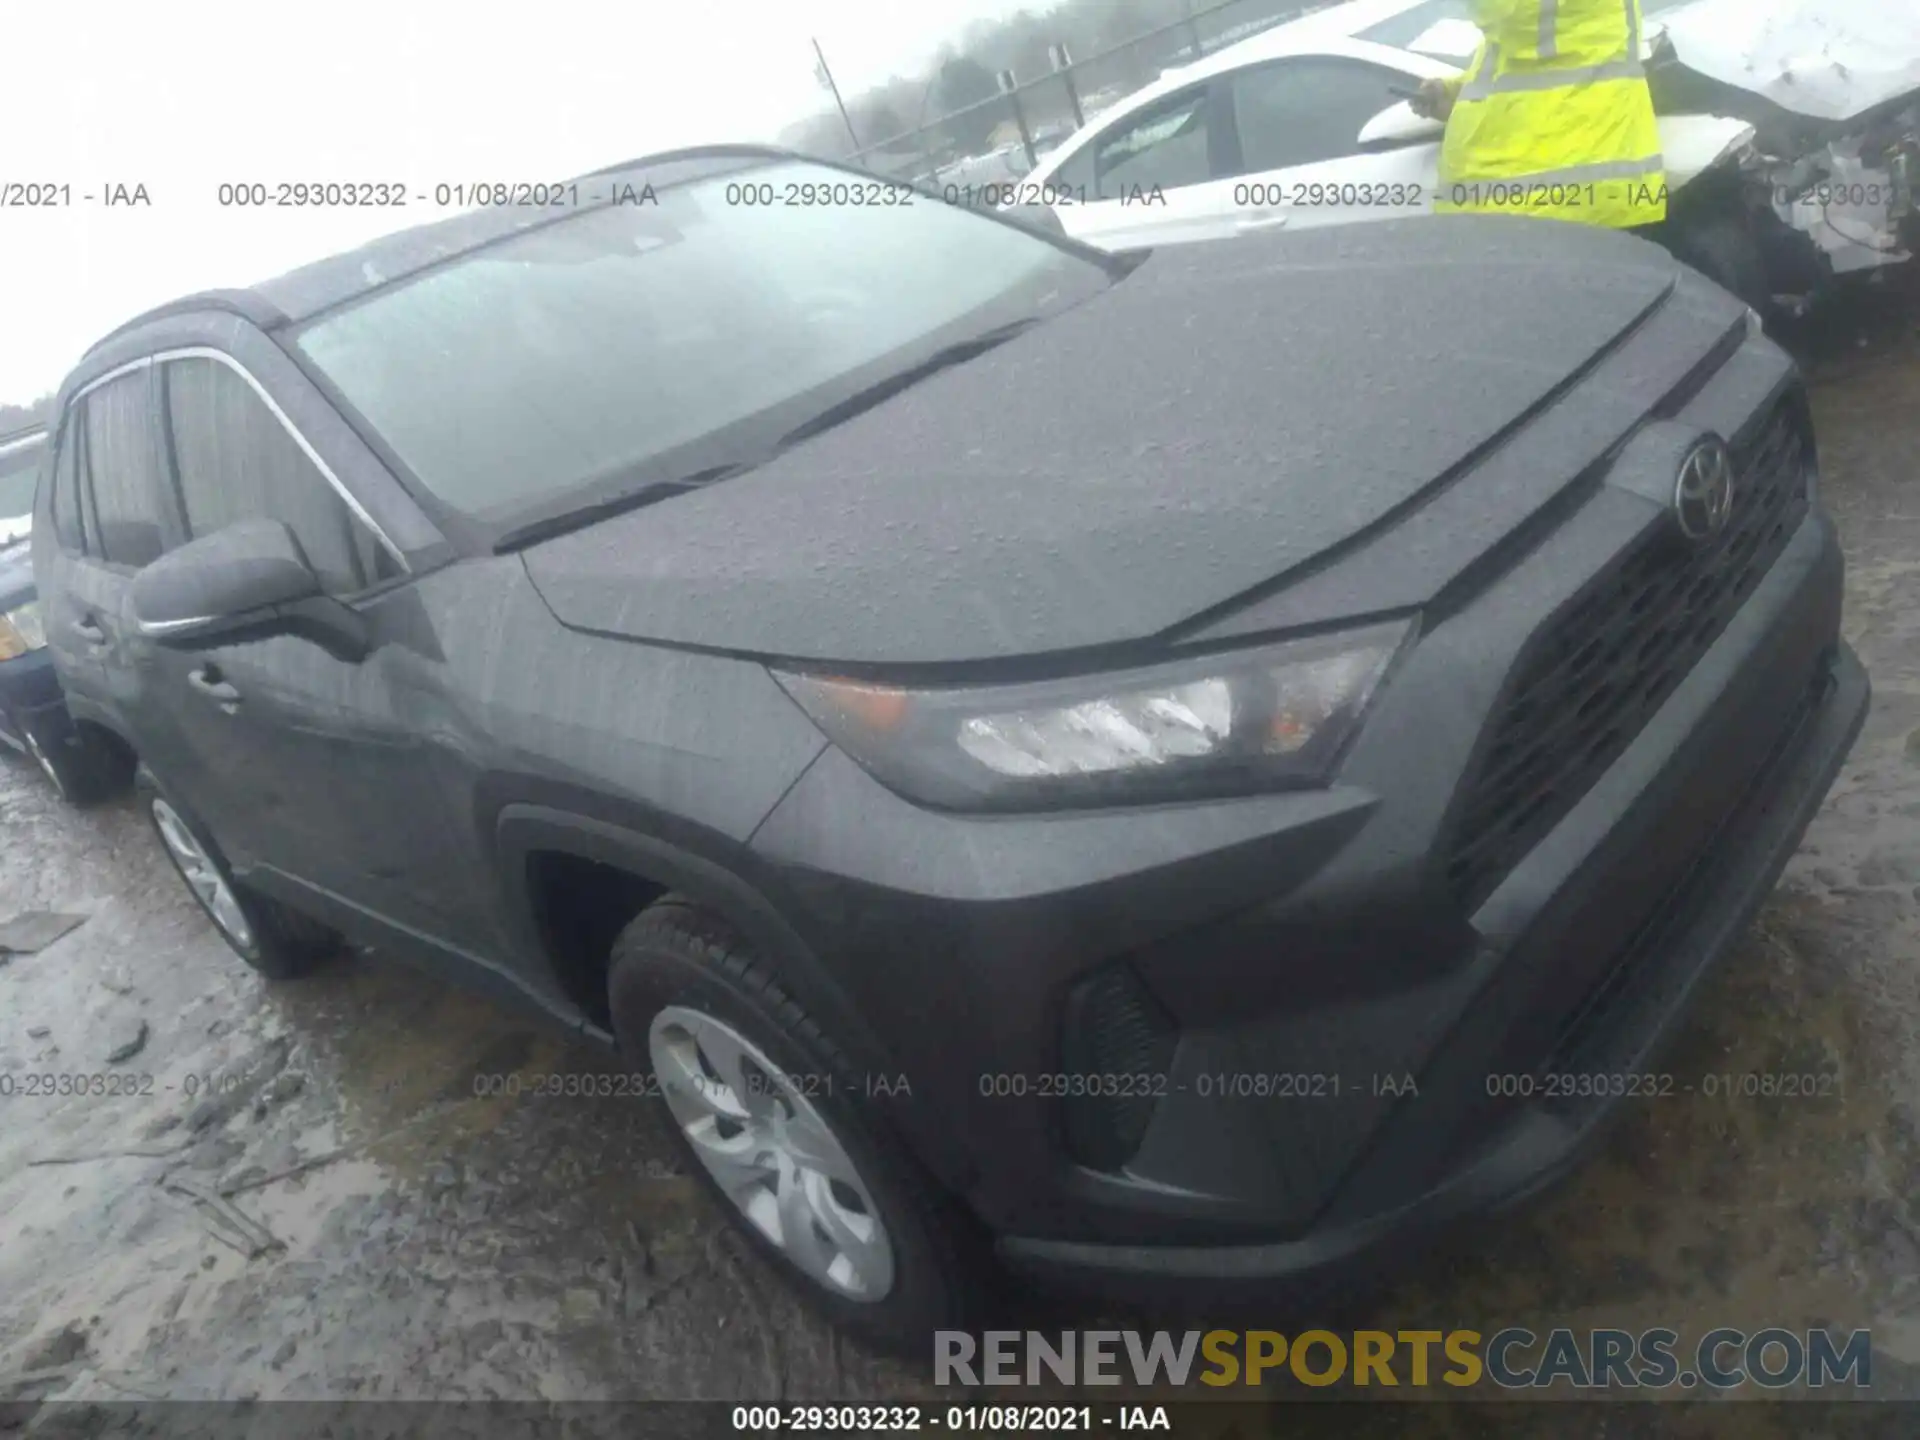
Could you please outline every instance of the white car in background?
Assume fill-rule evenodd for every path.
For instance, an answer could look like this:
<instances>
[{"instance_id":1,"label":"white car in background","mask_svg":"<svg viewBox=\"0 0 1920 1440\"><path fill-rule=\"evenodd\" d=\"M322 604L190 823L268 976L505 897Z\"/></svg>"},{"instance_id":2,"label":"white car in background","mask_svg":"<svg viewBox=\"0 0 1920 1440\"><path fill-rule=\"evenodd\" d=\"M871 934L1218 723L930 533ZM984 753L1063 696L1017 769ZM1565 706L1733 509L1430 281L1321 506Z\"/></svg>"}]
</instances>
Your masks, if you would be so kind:
<instances>
[{"instance_id":1,"label":"white car in background","mask_svg":"<svg viewBox=\"0 0 1920 1440\"><path fill-rule=\"evenodd\" d=\"M1442 124L1416 116L1405 98L1422 80L1459 74L1480 42L1465 0L1355 0L1288 22L1158 78L1083 128L1025 177L1016 199L1052 206L1069 235L1115 251L1271 230L1363 222L1432 211ZM1666 239L1674 251L1759 306L1835 271L1906 260L1900 234L1914 212L1907 174L1920 177L1920 4L1873 0L1643 0L1643 56L1675 59L1707 88L1714 106L1787 121L1783 155L1758 148L1755 117L1726 113L1661 114L1659 122L1674 220ZM1768 214L1823 264L1787 283L1755 216Z\"/></svg>"},{"instance_id":2,"label":"white car in background","mask_svg":"<svg viewBox=\"0 0 1920 1440\"><path fill-rule=\"evenodd\" d=\"M43 426L0 437L0 550L30 536L36 475L46 436Z\"/></svg>"}]
</instances>

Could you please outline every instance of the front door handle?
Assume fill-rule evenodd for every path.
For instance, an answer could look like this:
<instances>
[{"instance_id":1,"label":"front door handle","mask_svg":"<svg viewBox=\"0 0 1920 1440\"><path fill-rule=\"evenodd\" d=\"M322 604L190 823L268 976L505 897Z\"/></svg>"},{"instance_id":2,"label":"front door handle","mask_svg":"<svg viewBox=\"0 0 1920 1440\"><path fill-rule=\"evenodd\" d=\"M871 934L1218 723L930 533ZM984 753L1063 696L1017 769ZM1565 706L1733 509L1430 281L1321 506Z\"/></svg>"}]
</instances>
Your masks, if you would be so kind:
<instances>
[{"instance_id":1,"label":"front door handle","mask_svg":"<svg viewBox=\"0 0 1920 1440\"><path fill-rule=\"evenodd\" d=\"M218 666L207 664L198 667L188 673L188 681L198 692L229 710L240 702L240 692L224 680Z\"/></svg>"},{"instance_id":2,"label":"front door handle","mask_svg":"<svg viewBox=\"0 0 1920 1440\"><path fill-rule=\"evenodd\" d=\"M107 635L103 627L90 615L83 615L73 621L73 630L91 645L104 645L107 640Z\"/></svg>"}]
</instances>

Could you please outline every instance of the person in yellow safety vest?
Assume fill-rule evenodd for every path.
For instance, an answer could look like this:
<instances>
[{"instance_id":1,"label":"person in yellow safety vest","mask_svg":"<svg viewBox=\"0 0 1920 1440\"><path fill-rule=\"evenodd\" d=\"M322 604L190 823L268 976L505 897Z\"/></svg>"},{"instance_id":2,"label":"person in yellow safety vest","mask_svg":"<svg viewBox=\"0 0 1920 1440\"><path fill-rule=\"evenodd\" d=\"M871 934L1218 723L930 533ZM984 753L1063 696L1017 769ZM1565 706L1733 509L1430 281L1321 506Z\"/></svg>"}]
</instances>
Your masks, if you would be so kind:
<instances>
[{"instance_id":1,"label":"person in yellow safety vest","mask_svg":"<svg viewBox=\"0 0 1920 1440\"><path fill-rule=\"evenodd\" d=\"M1665 169L1652 99L1640 53L1642 28L1639 0L1470 0L1472 18L1482 31L1483 42L1462 77L1424 82L1414 105L1418 113L1447 122L1440 162L1436 211L1517 214L1629 229L1655 225L1666 219Z\"/></svg>"}]
</instances>

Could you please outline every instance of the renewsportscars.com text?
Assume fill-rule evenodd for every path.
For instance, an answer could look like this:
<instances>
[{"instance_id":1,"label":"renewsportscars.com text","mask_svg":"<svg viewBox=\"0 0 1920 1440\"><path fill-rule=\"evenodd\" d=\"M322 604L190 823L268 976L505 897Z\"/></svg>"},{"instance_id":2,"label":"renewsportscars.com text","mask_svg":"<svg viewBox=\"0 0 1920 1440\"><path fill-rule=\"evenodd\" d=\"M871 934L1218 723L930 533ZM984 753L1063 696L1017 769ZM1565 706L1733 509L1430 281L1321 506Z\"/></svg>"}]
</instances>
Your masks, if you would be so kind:
<instances>
[{"instance_id":1,"label":"renewsportscars.com text","mask_svg":"<svg viewBox=\"0 0 1920 1440\"><path fill-rule=\"evenodd\" d=\"M1290 1336L1276 1331L1036 1331L936 1332L934 1350L936 1385L1096 1385L1249 1386L1295 1383L1306 1386L1493 1386L1505 1389L1694 1389L1871 1386L1871 1331L1715 1328L1686 1341L1676 1330L1554 1329L1543 1334L1511 1326L1488 1334L1471 1330L1306 1330Z\"/></svg>"}]
</instances>

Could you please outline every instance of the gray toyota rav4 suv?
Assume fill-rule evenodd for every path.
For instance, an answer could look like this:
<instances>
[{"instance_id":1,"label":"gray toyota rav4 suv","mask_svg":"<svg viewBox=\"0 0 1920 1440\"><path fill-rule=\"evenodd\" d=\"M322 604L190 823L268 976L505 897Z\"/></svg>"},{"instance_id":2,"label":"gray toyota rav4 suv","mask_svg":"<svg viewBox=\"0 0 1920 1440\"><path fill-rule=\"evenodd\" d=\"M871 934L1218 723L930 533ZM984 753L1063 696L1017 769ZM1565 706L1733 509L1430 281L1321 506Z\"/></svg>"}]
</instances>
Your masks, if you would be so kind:
<instances>
[{"instance_id":1,"label":"gray toyota rav4 suv","mask_svg":"<svg viewBox=\"0 0 1920 1440\"><path fill-rule=\"evenodd\" d=\"M774 1263L851 1330L894 1343L969 1321L986 1276L1014 1272L1130 1297L1307 1291L1405 1256L1454 1219L1524 1198L1570 1168L1774 882L1847 755L1868 706L1868 679L1840 636L1842 569L1800 378L1742 305L1646 242L1582 227L1495 219L1386 223L1120 259L864 176L769 150L724 148L664 154L574 182L561 206L477 212L397 235L249 289L184 298L102 339L65 382L32 534L45 629L75 716L138 754L159 839L231 947L268 976L294 976L348 938L491 988L625 1054L721 1202Z\"/></svg>"}]
</instances>

